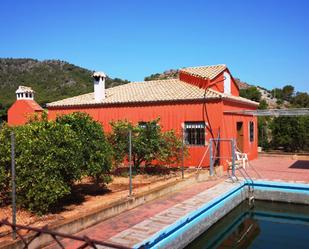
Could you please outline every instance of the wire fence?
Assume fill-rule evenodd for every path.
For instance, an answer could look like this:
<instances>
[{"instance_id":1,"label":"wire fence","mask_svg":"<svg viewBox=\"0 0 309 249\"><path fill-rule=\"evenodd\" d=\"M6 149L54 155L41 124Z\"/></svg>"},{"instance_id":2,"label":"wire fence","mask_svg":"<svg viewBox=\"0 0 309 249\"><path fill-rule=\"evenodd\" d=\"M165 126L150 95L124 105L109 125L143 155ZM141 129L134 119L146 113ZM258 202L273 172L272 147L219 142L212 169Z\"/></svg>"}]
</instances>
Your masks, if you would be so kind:
<instances>
[{"instance_id":1,"label":"wire fence","mask_svg":"<svg viewBox=\"0 0 309 249\"><path fill-rule=\"evenodd\" d=\"M101 241L89 238L90 237L84 236L82 237L53 231L48 229L48 227L46 226L39 228L28 226L23 225L13 224L7 220L0 220L0 227L4 226L8 227L12 230L15 230L18 237L22 242L23 246L22 248L27 249L34 244L34 241L38 238L43 235L49 235L54 243L60 248L65 248L65 244L62 239L68 239L81 242L78 248L80 249L85 248L97 248L103 246L108 248L121 249L132 249L129 247L113 243ZM26 235L21 232L24 230L27 232ZM29 237L29 231L31 234Z\"/></svg>"},{"instance_id":2,"label":"wire fence","mask_svg":"<svg viewBox=\"0 0 309 249\"><path fill-rule=\"evenodd\" d=\"M16 195L15 178L15 136L13 131L10 135L11 151L11 164L10 173L11 181L10 186L6 192L5 190L5 196L0 196L0 220L5 220L13 225L12 226L4 225L0 227L0 238L11 238L16 239L17 237L16 231L13 229L17 223L20 226L28 226L35 225L36 227L45 225L57 220L62 219L62 216L58 214L51 214L40 216L35 215L28 211L16 205L16 200L18 200L18 196ZM130 130L127 135L128 141L128 154L129 160L127 161L128 167L128 194L130 198L133 194L133 174L132 169L134 166L132 160L132 133ZM182 145L182 158L181 177L184 178L184 142Z\"/></svg>"}]
</instances>

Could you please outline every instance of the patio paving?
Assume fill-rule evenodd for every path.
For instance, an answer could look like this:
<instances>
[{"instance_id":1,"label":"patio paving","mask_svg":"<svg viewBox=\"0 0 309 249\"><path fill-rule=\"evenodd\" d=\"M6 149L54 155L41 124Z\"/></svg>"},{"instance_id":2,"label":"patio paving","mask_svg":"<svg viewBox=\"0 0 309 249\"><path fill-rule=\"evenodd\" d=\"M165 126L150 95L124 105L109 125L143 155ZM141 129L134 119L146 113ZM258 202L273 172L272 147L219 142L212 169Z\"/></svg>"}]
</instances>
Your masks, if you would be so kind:
<instances>
[{"instance_id":1,"label":"patio paving","mask_svg":"<svg viewBox=\"0 0 309 249\"><path fill-rule=\"evenodd\" d=\"M271 157L262 155L257 159L250 161L250 164L258 171L261 176L261 178L266 180L294 182L309 183L309 160L301 159L293 159L292 156L288 156L284 155L280 156L275 156ZM249 167L247 171L253 178L258 178L256 173Z\"/></svg>"},{"instance_id":2,"label":"patio paving","mask_svg":"<svg viewBox=\"0 0 309 249\"><path fill-rule=\"evenodd\" d=\"M146 235L148 236L158 231L163 227L173 223L178 218L195 208L193 205L197 204L197 202L187 203L186 202L197 195L215 186L219 183L224 181L226 177L218 179L194 184L190 188L184 189L165 196L123 213L101 222L96 225L77 233L76 235L81 236L85 235L93 239L123 244L132 246L136 243L144 239ZM70 240L64 240L65 248L78 248L81 244L78 242ZM133 234L126 231L135 226ZM60 248L56 245L52 245L46 248ZM205 200L199 200L200 204L205 203ZM214 195L218 193L213 190ZM211 200L215 196L210 196ZM169 212L165 213L166 209ZM128 232L131 235L128 237ZM178 204L179 206L175 209Z\"/></svg>"},{"instance_id":3,"label":"patio paving","mask_svg":"<svg viewBox=\"0 0 309 249\"><path fill-rule=\"evenodd\" d=\"M126 212L120 214L82 231L76 235L81 236L86 235L93 239L131 246L141 242L146 238L154 234L192 211L228 190L233 184L224 181L226 177L218 179L194 184L189 188L184 189L150 202ZM258 171L264 180L309 183L309 160L298 160L287 157L278 157L260 156L259 158L251 161L251 165ZM77 248L80 244L76 242L68 240L64 240L66 248ZM247 170L252 177L256 174L249 166ZM54 245L47 248L58 248Z\"/></svg>"}]
</instances>

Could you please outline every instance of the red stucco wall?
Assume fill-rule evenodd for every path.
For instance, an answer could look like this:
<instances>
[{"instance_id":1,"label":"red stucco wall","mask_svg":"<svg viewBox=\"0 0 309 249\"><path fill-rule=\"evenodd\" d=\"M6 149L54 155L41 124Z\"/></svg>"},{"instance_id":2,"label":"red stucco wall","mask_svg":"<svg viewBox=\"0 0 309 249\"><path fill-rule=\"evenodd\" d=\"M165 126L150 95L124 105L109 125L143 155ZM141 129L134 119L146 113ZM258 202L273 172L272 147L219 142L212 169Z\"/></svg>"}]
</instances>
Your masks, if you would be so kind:
<instances>
[{"instance_id":1,"label":"red stucco wall","mask_svg":"<svg viewBox=\"0 0 309 249\"><path fill-rule=\"evenodd\" d=\"M55 119L57 115L61 115L79 111L87 113L103 125L105 132L110 132L111 130L110 121L127 120L135 123L152 120L160 117L160 124L163 130L167 130L174 129L179 136L181 136L182 126L185 121L204 121L204 120L210 124L214 134L214 138L218 136L218 132L220 129L220 138L236 138L236 122L239 118L244 120L244 125L246 130L247 122L251 117L231 115L231 117L227 115L223 115L223 111L227 108L226 105L234 105L233 109L248 109L248 106L230 103L224 103L220 100L209 102L206 105L206 107L209 119L208 121L204 106L202 102L186 103L161 103L126 105L119 105L100 107L56 109L50 107L48 114L50 119ZM188 146L190 155L185 161L185 166L195 166L199 165L207 146ZM250 145L249 144L245 147L251 158L255 157L257 152L253 150L257 150L256 146ZM231 145L226 143L222 145L222 153L227 153ZM209 166L209 154L208 154L202 164L202 166ZM210 132L207 129L206 136L206 142L211 138ZM248 137L244 137L246 142Z\"/></svg>"},{"instance_id":2,"label":"red stucco wall","mask_svg":"<svg viewBox=\"0 0 309 249\"><path fill-rule=\"evenodd\" d=\"M229 114L224 114L223 116L221 129L226 136L236 139L237 137L237 133L236 122L243 122L243 133L244 147L242 152L247 153L250 160L255 159L258 155L257 149L258 145L258 136L257 121L257 117L251 115ZM223 112L226 111L248 110L254 110L257 108L243 104L227 101L223 101ZM254 138L253 142L250 142L249 135L249 124L250 120L254 122ZM228 148L225 148L223 152L226 155L230 155L232 151Z\"/></svg>"},{"instance_id":3,"label":"red stucco wall","mask_svg":"<svg viewBox=\"0 0 309 249\"><path fill-rule=\"evenodd\" d=\"M8 113L8 124L11 125L22 125L26 123L30 117L34 115L35 113L39 114L43 111L35 101L31 100L16 100L14 104L9 108Z\"/></svg>"}]
</instances>

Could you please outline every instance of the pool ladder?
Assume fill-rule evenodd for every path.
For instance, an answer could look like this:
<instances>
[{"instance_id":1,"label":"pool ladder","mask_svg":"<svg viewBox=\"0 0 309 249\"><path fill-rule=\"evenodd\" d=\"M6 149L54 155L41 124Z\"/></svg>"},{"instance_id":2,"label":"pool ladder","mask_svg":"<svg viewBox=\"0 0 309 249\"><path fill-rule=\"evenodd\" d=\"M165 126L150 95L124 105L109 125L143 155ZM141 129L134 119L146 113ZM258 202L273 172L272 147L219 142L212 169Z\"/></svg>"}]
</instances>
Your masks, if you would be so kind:
<instances>
[{"instance_id":1,"label":"pool ladder","mask_svg":"<svg viewBox=\"0 0 309 249\"><path fill-rule=\"evenodd\" d=\"M252 207L254 206L255 197L254 196L254 184L253 180L248 173L244 167L240 166L236 167L236 165L235 164L235 169L237 169L241 175L245 180L248 186L248 196L249 206ZM232 176L228 173L233 182L235 182L236 179L237 183L239 180L237 176L236 175Z\"/></svg>"},{"instance_id":2,"label":"pool ladder","mask_svg":"<svg viewBox=\"0 0 309 249\"><path fill-rule=\"evenodd\" d=\"M237 169L245 180L248 186L248 196L249 206L252 207L254 206L255 197L254 196L254 184L253 180L248 173L244 167L241 167Z\"/></svg>"}]
</instances>

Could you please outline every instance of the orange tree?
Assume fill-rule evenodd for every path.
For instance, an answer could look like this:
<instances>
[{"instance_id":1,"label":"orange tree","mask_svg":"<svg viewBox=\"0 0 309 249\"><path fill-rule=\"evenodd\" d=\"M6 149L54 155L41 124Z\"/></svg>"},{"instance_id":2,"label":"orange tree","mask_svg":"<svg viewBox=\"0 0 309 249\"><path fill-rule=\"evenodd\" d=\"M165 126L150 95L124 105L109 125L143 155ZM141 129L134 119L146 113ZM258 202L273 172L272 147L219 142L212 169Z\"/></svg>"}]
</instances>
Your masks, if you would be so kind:
<instances>
[{"instance_id":1,"label":"orange tree","mask_svg":"<svg viewBox=\"0 0 309 249\"><path fill-rule=\"evenodd\" d=\"M117 165L127 159L128 159L128 138L129 130L132 130L132 160L136 171L139 171L140 165L148 166L155 162L166 165L179 163L182 153L182 140L176 135L174 131L162 132L160 125L158 123L159 119L134 125L127 121L121 121L111 122L112 131L108 138L109 141L113 147L114 162ZM185 148L185 155L187 154Z\"/></svg>"},{"instance_id":2,"label":"orange tree","mask_svg":"<svg viewBox=\"0 0 309 249\"><path fill-rule=\"evenodd\" d=\"M1 196L3 200L10 191L10 148L11 144L10 139L10 134L13 130L15 134L16 168L16 187L18 205L39 214L47 213L52 208L58 206L63 199L71 193L71 189L73 184L84 176L90 176L101 182L107 182L104 176L108 173L111 163L111 158L108 144L107 143L101 125L97 123L85 115L79 114L74 114L57 119L56 121L48 121L44 115L42 120L35 119L23 126L11 128L3 124L0 134L0 164Z\"/></svg>"},{"instance_id":3,"label":"orange tree","mask_svg":"<svg viewBox=\"0 0 309 249\"><path fill-rule=\"evenodd\" d=\"M68 126L75 132L82 146L81 150L79 152L82 156L81 167L83 175L92 177L96 183L106 183L110 181L109 172L111 167L112 161L112 149L105 136L102 126L99 122L95 121L87 114L79 112L76 112L71 114L57 117L56 122L63 125Z\"/></svg>"}]
</instances>

